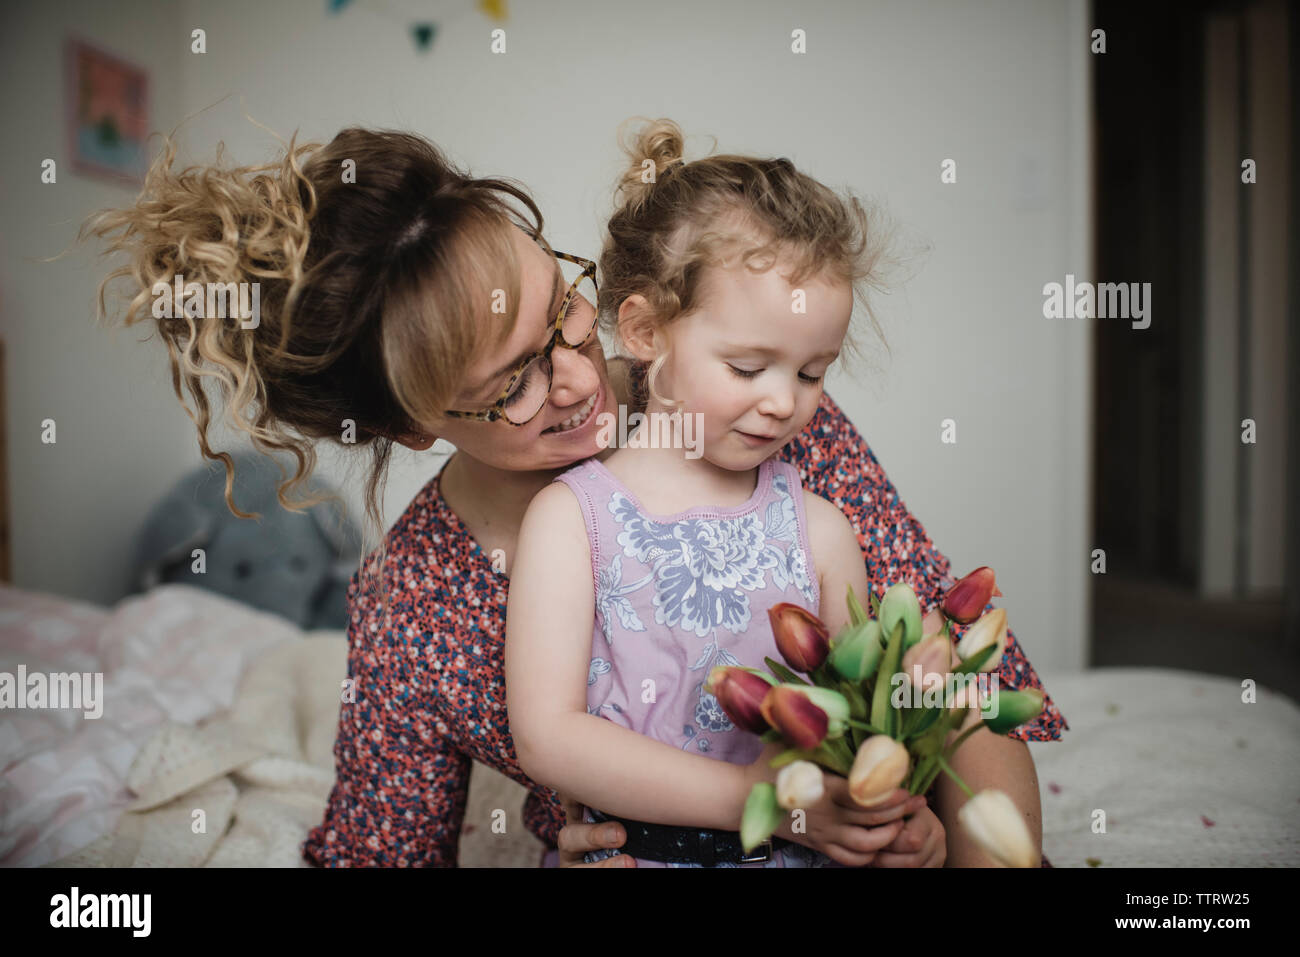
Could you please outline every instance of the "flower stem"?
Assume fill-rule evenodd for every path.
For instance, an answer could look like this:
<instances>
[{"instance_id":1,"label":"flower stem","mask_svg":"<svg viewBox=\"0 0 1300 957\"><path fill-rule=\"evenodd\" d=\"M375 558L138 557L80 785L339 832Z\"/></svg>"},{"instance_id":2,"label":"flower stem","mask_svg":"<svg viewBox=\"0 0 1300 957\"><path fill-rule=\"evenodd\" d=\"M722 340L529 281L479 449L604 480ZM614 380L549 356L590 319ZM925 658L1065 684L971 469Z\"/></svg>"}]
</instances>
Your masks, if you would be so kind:
<instances>
[{"instance_id":1,"label":"flower stem","mask_svg":"<svg viewBox=\"0 0 1300 957\"><path fill-rule=\"evenodd\" d=\"M909 793L918 794L922 792L930 779L935 768L935 759L933 755L922 759L915 768L909 785Z\"/></svg>"},{"instance_id":2,"label":"flower stem","mask_svg":"<svg viewBox=\"0 0 1300 957\"><path fill-rule=\"evenodd\" d=\"M973 797L974 793L956 773L947 762L943 755L937 755L936 757L941 769L949 775L969 797Z\"/></svg>"},{"instance_id":3,"label":"flower stem","mask_svg":"<svg viewBox=\"0 0 1300 957\"><path fill-rule=\"evenodd\" d=\"M950 757L965 740L974 732L983 727L983 721L974 724L968 729L960 734L943 752L944 757Z\"/></svg>"},{"instance_id":4,"label":"flower stem","mask_svg":"<svg viewBox=\"0 0 1300 957\"><path fill-rule=\"evenodd\" d=\"M829 739L824 740L816 749L807 753L808 759L846 778L851 770L852 760L851 754L846 760L847 745L841 738L833 741Z\"/></svg>"},{"instance_id":5,"label":"flower stem","mask_svg":"<svg viewBox=\"0 0 1300 957\"><path fill-rule=\"evenodd\" d=\"M856 754L855 749L851 747L849 743L845 738L841 737L835 741L839 755L843 762L843 768L842 775L847 776L851 770Z\"/></svg>"}]
</instances>

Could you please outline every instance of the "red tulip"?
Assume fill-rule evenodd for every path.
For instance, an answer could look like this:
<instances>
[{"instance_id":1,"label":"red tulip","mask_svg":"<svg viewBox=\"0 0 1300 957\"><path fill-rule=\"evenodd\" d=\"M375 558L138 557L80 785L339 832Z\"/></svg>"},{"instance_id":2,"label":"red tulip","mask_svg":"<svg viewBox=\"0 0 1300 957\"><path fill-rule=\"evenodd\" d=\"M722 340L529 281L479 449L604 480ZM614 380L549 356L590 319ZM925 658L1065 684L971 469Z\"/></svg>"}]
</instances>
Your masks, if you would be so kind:
<instances>
[{"instance_id":1,"label":"red tulip","mask_svg":"<svg viewBox=\"0 0 1300 957\"><path fill-rule=\"evenodd\" d=\"M791 747L803 750L814 750L827 735L829 720L827 713L812 702L810 698L791 687L778 685L769 689L761 704L761 714L770 725L779 730Z\"/></svg>"},{"instance_id":2,"label":"red tulip","mask_svg":"<svg viewBox=\"0 0 1300 957\"><path fill-rule=\"evenodd\" d=\"M704 689L716 697L723 711L736 727L757 734L765 733L770 726L761 713L761 705L766 695L772 688L775 682L758 672L739 667L720 667L713 668Z\"/></svg>"},{"instance_id":3,"label":"red tulip","mask_svg":"<svg viewBox=\"0 0 1300 957\"><path fill-rule=\"evenodd\" d=\"M983 565L959 580L945 595L941 605L944 615L953 621L962 624L970 624L982 615L992 597L1003 597L996 585L994 569Z\"/></svg>"},{"instance_id":4,"label":"red tulip","mask_svg":"<svg viewBox=\"0 0 1300 957\"><path fill-rule=\"evenodd\" d=\"M789 666L799 672L810 673L825 662L830 650L830 637L827 629L821 620L803 607L789 603L780 603L771 607L768 612L778 650Z\"/></svg>"}]
</instances>

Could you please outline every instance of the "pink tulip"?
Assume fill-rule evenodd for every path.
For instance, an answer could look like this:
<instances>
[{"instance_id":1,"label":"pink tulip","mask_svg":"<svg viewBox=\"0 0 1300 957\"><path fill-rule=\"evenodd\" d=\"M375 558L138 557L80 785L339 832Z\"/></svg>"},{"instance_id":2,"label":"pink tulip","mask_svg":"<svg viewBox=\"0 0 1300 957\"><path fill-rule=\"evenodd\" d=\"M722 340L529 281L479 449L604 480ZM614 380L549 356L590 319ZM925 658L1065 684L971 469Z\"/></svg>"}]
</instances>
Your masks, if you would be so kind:
<instances>
[{"instance_id":1,"label":"pink tulip","mask_svg":"<svg viewBox=\"0 0 1300 957\"><path fill-rule=\"evenodd\" d=\"M816 749L826 737L829 725L828 714L812 702L810 698L791 687L779 685L768 690L762 702L761 713L764 720L774 728L778 729L791 747L802 750Z\"/></svg>"},{"instance_id":2,"label":"pink tulip","mask_svg":"<svg viewBox=\"0 0 1300 957\"><path fill-rule=\"evenodd\" d=\"M775 683L760 673L740 667L719 667L712 669L704 691L715 696L724 712L736 727L757 734L767 731L769 727L761 712L762 701Z\"/></svg>"},{"instance_id":3,"label":"pink tulip","mask_svg":"<svg viewBox=\"0 0 1300 957\"><path fill-rule=\"evenodd\" d=\"M950 638L943 634L936 634L922 640L907 650L903 657L900 669L909 683L918 686L923 691L936 686L942 687L952 664L952 643Z\"/></svg>"},{"instance_id":4,"label":"pink tulip","mask_svg":"<svg viewBox=\"0 0 1300 957\"><path fill-rule=\"evenodd\" d=\"M943 613L950 619L961 624L969 624L982 615L992 596L1001 598L1002 594L996 585L994 569L983 565L959 580L945 595L941 605Z\"/></svg>"},{"instance_id":5,"label":"pink tulip","mask_svg":"<svg viewBox=\"0 0 1300 957\"><path fill-rule=\"evenodd\" d=\"M771 607L768 612L778 650L789 666L797 672L810 673L824 663L830 651L830 638L827 628L821 620L803 607L789 603L780 603Z\"/></svg>"}]
</instances>

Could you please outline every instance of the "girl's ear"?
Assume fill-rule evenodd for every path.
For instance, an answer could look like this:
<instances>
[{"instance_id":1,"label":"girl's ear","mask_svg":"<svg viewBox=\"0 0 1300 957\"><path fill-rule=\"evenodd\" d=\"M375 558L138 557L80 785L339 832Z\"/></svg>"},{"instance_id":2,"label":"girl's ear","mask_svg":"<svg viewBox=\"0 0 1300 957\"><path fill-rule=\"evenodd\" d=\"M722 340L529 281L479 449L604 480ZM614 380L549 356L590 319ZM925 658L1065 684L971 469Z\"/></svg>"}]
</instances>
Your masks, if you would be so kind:
<instances>
[{"instance_id":1,"label":"girl's ear","mask_svg":"<svg viewBox=\"0 0 1300 957\"><path fill-rule=\"evenodd\" d=\"M657 356L655 337L656 326L653 313L646 298L639 294L633 294L625 299L619 308L617 325L619 337L627 351L635 358L642 361L653 361Z\"/></svg>"}]
</instances>

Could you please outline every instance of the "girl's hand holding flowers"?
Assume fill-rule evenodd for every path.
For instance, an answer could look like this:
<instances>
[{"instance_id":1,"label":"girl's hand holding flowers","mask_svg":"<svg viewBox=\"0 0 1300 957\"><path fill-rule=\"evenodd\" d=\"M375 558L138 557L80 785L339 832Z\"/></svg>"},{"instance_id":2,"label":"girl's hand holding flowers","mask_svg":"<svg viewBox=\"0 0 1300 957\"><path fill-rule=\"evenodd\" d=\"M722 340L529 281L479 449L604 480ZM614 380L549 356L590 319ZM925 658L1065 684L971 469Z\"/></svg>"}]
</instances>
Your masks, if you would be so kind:
<instances>
[{"instance_id":1,"label":"girl's hand holding flowers","mask_svg":"<svg viewBox=\"0 0 1300 957\"><path fill-rule=\"evenodd\" d=\"M923 617L914 591L902 582L889 588L881 600L868 596L877 618L868 618L850 587L847 598L851 622L832 642L823 623L804 608L784 603L769 610L777 648L790 667L765 659L775 678L751 668L716 668L707 687L736 726L760 734L770 747L779 741L785 747L769 761L771 767L784 769L774 783L759 779L752 787L741 821L741 840L749 850L789 824L785 810L835 807L838 798L864 809L882 809L897 791L923 799L939 773L945 773L971 798L956 815L965 832L995 860L1008 866L1036 866L1038 854L1019 815L1005 812L1011 800L997 790L973 794L948 761L969 735L983 726L1000 736L1033 719L1044 706L1040 691L998 691L997 674L1007 641L1006 612L1000 608L980 616L992 596L1000 596L992 569L983 567L962 578L946 593L938 611ZM890 841L871 847L871 862L881 866L942 866L947 855L944 824L924 803L916 806L890 801L890 819L909 818ZM856 861L867 852L861 836L836 832L818 820L819 840ZM949 622L972 625L954 649L949 633ZM810 770L819 766L833 772L820 783Z\"/></svg>"},{"instance_id":2,"label":"girl's hand holding flowers","mask_svg":"<svg viewBox=\"0 0 1300 957\"><path fill-rule=\"evenodd\" d=\"M751 801L771 802L764 817L772 822L772 830L750 846L755 846L772 835L809 847L847 867L860 867L870 865L878 854L898 840L906 825L905 817L925 807L925 797L910 794L903 788L895 788L884 795L880 803L870 808L861 807L850 795L848 782L842 777L824 773L821 767L805 761L786 764L779 773L772 768L772 761L787 749L782 743L769 742L747 772L755 785L751 792ZM783 811L800 811L799 816Z\"/></svg>"},{"instance_id":3,"label":"girl's hand holding flowers","mask_svg":"<svg viewBox=\"0 0 1300 957\"><path fill-rule=\"evenodd\" d=\"M917 812L907 819L903 829L895 840L874 857L870 867L943 867L947 857L946 831L939 817L924 803Z\"/></svg>"}]
</instances>

